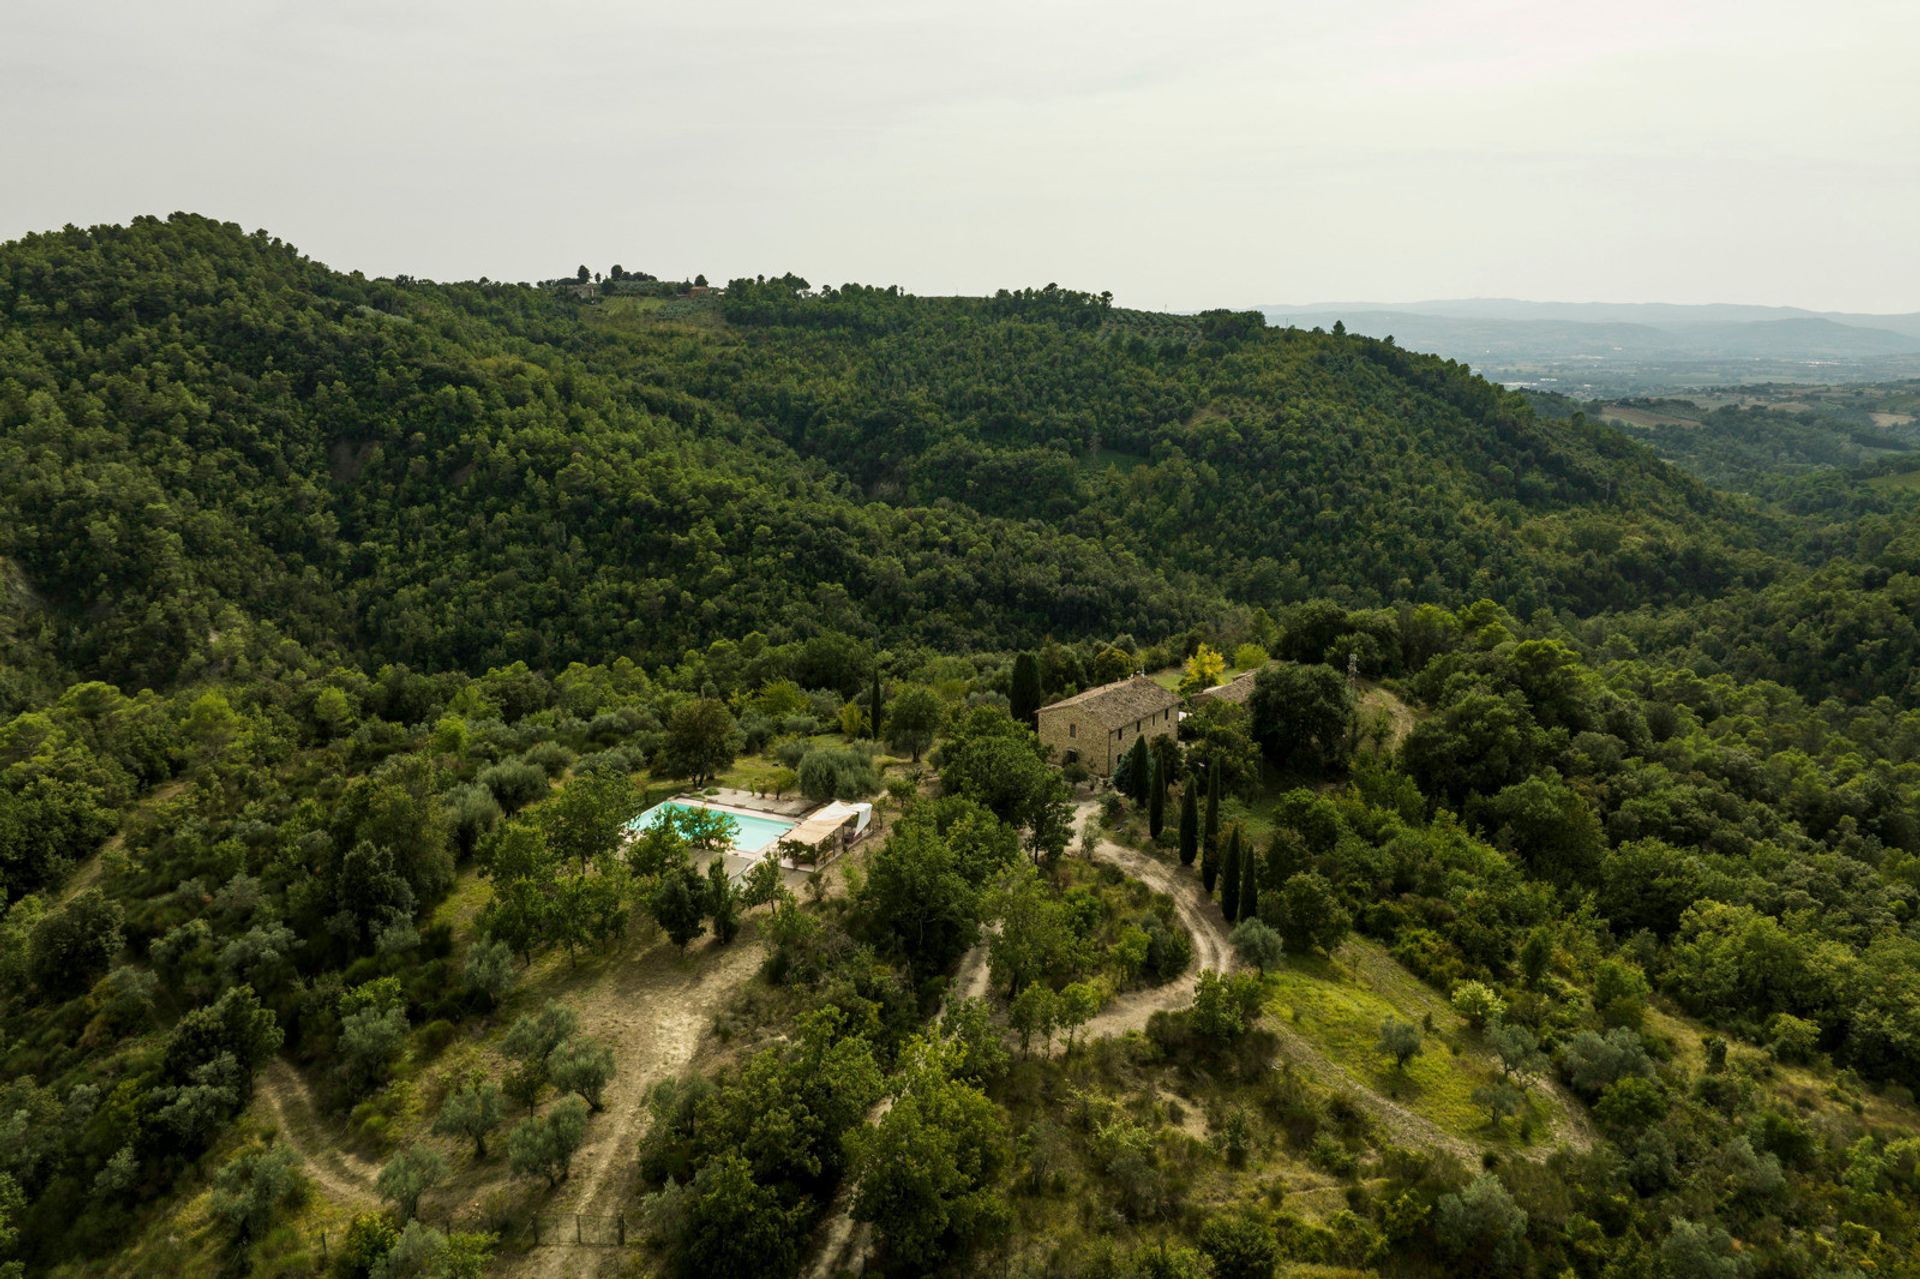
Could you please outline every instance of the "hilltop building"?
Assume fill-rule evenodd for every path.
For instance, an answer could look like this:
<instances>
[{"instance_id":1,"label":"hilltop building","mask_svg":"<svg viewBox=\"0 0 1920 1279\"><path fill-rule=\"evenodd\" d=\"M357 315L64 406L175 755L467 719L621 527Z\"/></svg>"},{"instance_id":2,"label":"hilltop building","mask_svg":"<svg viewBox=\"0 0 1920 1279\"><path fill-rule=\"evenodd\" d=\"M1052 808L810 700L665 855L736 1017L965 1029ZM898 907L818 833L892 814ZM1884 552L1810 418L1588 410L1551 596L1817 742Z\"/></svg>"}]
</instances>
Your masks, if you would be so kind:
<instances>
[{"instance_id":1,"label":"hilltop building","mask_svg":"<svg viewBox=\"0 0 1920 1279\"><path fill-rule=\"evenodd\" d=\"M1041 708L1038 712L1038 736L1062 764L1080 761L1095 775L1109 777L1123 753L1140 737L1174 736L1177 728L1180 697L1144 676L1136 675L1124 680L1094 688Z\"/></svg>"}]
</instances>

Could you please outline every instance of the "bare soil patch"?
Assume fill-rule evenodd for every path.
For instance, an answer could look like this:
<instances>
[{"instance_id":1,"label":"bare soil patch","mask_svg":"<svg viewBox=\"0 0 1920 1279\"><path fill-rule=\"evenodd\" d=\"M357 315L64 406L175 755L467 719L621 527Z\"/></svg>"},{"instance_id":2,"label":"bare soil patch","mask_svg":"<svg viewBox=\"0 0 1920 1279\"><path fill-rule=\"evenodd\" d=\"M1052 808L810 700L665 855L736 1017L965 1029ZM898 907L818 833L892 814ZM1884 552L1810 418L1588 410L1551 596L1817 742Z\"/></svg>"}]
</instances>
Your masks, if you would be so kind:
<instances>
[{"instance_id":1,"label":"bare soil patch","mask_svg":"<svg viewBox=\"0 0 1920 1279\"><path fill-rule=\"evenodd\" d=\"M654 1084L680 1075L699 1054L715 1018L735 992L756 974L766 954L756 934L757 920L750 919L731 945L698 944L684 956L668 943L656 944L631 960L609 964L593 981L564 998L578 1012L582 1031L612 1044L618 1069L603 1096L604 1113L594 1116L568 1177L541 1208L543 1215L576 1213L610 1217L621 1212L632 1197L635 1155L649 1118L645 1097ZM622 1270L629 1260L624 1250L561 1244L503 1256L500 1273L549 1279L610 1274Z\"/></svg>"}]
</instances>

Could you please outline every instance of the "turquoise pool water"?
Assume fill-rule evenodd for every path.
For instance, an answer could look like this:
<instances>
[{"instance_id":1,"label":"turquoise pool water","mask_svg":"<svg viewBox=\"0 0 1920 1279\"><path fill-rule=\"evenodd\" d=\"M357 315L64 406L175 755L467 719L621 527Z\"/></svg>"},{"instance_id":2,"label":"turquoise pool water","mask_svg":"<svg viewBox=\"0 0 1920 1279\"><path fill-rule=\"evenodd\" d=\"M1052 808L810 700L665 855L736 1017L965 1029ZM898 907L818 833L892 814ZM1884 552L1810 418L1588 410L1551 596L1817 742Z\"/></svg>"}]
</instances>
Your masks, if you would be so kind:
<instances>
[{"instance_id":1,"label":"turquoise pool water","mask_svg":"<svg viewBox=\"0 0 1920 1279\"><path fill-rule=\"evenodd\" d=\"M730 818L738 827L734 840L735 852L756 856L795 827L798 823L778 818L744 814L728 811L723 814ZM687 811L695 806L666 801L643 812L632 824L634 829L650 828L668 811Z\"/></svg>"}]
</instances>

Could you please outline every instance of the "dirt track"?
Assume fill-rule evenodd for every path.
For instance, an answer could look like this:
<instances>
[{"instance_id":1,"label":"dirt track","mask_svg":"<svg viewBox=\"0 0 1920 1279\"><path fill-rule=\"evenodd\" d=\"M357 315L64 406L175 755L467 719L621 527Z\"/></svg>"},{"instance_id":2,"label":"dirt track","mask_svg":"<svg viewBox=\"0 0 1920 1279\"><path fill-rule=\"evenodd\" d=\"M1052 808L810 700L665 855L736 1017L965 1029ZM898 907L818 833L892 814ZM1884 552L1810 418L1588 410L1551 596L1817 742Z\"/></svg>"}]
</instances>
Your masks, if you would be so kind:
<instances>
[{"instance_id":1,"label":"dirt track","mask_svg":"<svg viewBox=\"0 0 1920 1279\"><path fill-rule=\"evenodd\" d=\"M1102 838L1094 847L1095 859L1114 866L1174 900L1180 920L1193 938L1194 961L1181 977L1165 985L1120 996L1089 1021L1080 1037L1083 1041L1143 1029L1154 1012L1187 1007L1203 970L1230 971L1238 965L1224 917L1204 890L1197 874ZM1479 1148L1373 1089L1289 1026L1269 1017L1263 1024L1278 1037L1282 1054L1323 1084L1348 1094L1398 1144L1444 1152L1472 1166L1478 1166ZM1548 1094L1555 1103L1554 1129L1556 1137L1582 1150L1591 1145L1591 1132L1568 1111L1564 1099L1549 1088ZM1092 819L1097 807L1092 800L1081 802L1075 813L1076 838ZM1526 1151L1526 1158L1545 1158L1548 1150Z\"/></svg>"},{"instance_id":2,"label":"dirt track","mask_svg":"<svg viewBox=\"0 0 1920 1279\"><path fill-rule=\"evenodd\" d=\"M628 1204L637 1145L649 1118L644 1099L653 1084L679 1075L693 1061L718 1011L764 962L764 951L750 924L728 947L698 942L684 957L667 944L654 946L630 962L610 964L599 980L566 1001L578 1009L582 1030L613 1045L618 1070L603 1096L604 1113L593 1117L570 1174L540 1211L544 1214L616 1215ZM503 1254L499 1273L541 1279L565 1279L619 1270L627 1259L620 1250L549 1245L523 1254Z\"/></svg>"},{"instance_id":3,"label":"dirt track","mask_svg":"<svg viewBox=\"0 0 1920 1279\"><path fill-rule=\"evenodd\" d=\"M262 1117L275 1127L278 1141L295 1150L304 1160L303 1171L323 1194L350 1207L371 1204L379 1200L373 1186L379 1169L343 1148L320 1116L305 1080L285 1058L276 1057L262 1070L256 1082L254 1102Z\"/></svg>"},{"instance_id":4,"label":"dirt track","mask_svg":"<svg viewBox=\"0 0 1920 1279\"><path fill-rule=\"evenodd\" d=\"M1233 964L1233 954L1222 929L1207 929L1202 911L1208 904L1194 891L1188 891L1170 868L1146 855L1108 841L1101 841L1094 859L1114 865L1174 899L1178 914L1194 940L1194 960L1180 977L1165 985L1120 996L1089 1021L1077 1037L1080 1041L1144 1028L1153 1012L1185 1006L1190 1002L1201 971L1209 967L1224 970ZM870 1227L851 1218L852 1181L846 1179L819 1230L818 1252L806 1272L810 1279L828 1279L841 1273L862 1273L871 1238ZM989 947L985 937L961 958L946 1000L986 997L990 988ZM1073 829L1076 839L1098 808L1091 800L1076 807ZM866 1117L869 1125L885 1115L889 1102L884 1100Z\"/></svg>"},{"instance_id":5,"label":"dirt track","mask_svg":"<svg viewBox=\"0 0 1920 1279\"><path fill-rule=\"evenodd\" d=\"M1134 849L1101 838L1094 847L1094 860L1113 866L1171 899L1193 942L1193 960L1179 977L1163 985L1121 994L1095 1015L1075 1037L1078 1042L1143 1030L1154 1013L1184 1008L1191 1003L1201 972L1210 969L1227 973L1237 965L1237 958L1227 937L1226 923L1213 903L1203 892L1198 877ZM1096 802L1088 799L1076 807L1074 822L1075 844L1098 810Z\"/></svg>"}]
</instances>

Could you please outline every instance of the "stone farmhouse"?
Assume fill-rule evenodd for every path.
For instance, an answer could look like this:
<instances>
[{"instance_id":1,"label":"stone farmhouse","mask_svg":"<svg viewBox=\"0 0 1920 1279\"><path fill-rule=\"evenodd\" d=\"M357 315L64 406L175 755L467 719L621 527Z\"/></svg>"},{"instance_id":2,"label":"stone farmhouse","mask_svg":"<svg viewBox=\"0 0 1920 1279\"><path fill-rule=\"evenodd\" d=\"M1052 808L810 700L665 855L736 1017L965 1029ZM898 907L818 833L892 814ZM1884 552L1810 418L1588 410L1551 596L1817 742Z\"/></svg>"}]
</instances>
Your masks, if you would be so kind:
<instances>
[{"instance_id":1,"label":"stone farmhouse","mask_svg":"<svg viewBox=\"0 0 1920 1279\"><path fill-rule=\"evenodd\" d=\"M1094 688L1040 708L1038 715L1038 737L1060 763L1081 762L1094 775L1109 777L1123 754L1140 737L1174 736L1177 731L1180 697L1143 676L1137 676Z\"/></svg>"}]
</instances>

